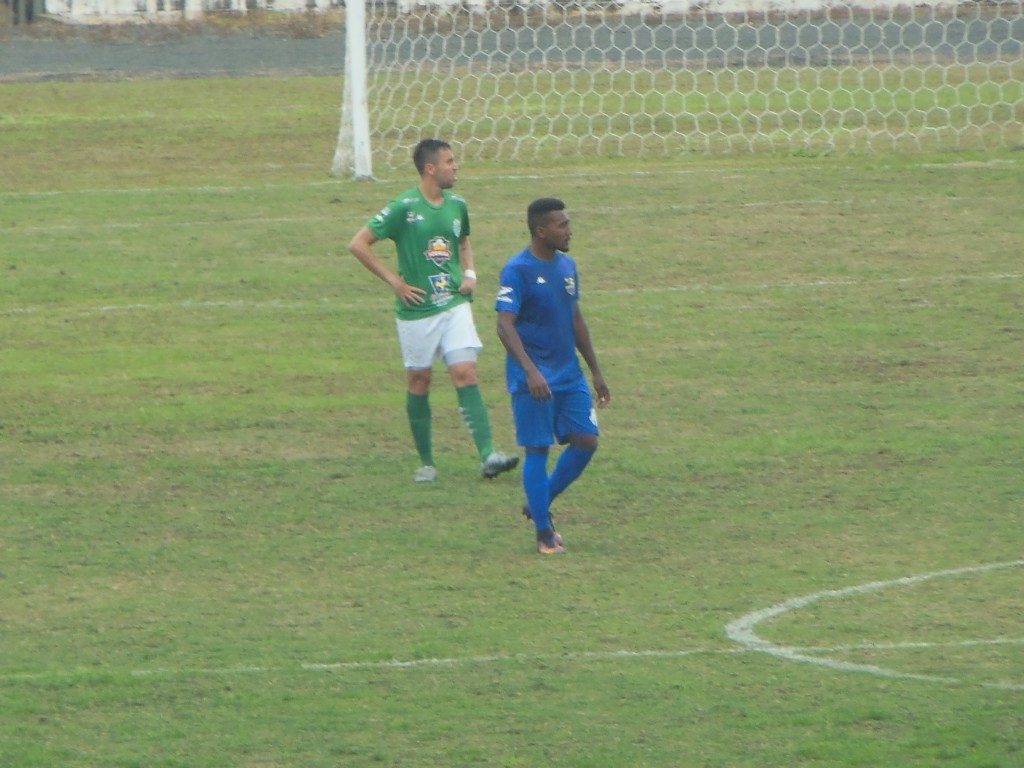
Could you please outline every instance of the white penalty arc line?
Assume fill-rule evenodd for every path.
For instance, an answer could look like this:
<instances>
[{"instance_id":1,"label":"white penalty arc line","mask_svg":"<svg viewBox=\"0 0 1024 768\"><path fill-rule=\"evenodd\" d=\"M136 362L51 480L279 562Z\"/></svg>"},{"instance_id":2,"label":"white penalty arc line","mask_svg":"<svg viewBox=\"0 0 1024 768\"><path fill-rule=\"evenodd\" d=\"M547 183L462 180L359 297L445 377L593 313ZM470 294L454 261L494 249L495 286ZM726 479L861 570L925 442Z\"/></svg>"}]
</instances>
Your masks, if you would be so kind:
<instances>
[{"instance_id":1,"label":"white penalty arc line","mask_svg":"<svg viewBox=\"0 0 1024 768\"><path fill-rule=\"evenodd\" d=\"M936 579L978 574L1003 569L1024 567L1024 560L1015 560L932 572L889 580L871 582L841 589L825 590L790 599L769 607L751 612L727 624L725 629L728 638L747 650L764 653L780 659L824 667L832 670L865 673L879 677L916 680L951 685L963 684L969 682L957 677L904 672L873 665L841 661L827 656L810 655L815 649L783 646L764 639L757 634L756 627L763 622L822 601L843 599L897 587L911 586ZM1004 682L977 683L983 687L1024 692L1024 684ZM901 644L876 644L869 649L888 650L894 647L914 647ZM852 647L839 647L816 652L832 653L856 649ZM1002 640L991 643L1011 641Z\"/></svg>"}]
</instances>

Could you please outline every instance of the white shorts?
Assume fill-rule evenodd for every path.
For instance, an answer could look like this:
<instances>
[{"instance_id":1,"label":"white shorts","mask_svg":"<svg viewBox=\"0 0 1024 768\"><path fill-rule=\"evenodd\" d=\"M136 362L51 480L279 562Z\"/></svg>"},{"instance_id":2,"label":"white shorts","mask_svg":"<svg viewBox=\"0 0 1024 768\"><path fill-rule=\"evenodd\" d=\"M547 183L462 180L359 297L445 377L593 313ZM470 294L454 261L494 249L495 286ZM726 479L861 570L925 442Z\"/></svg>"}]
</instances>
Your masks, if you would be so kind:
<instances>
[{"instance_id":1,"label":"white shorts","mask_svg":"<svg viewBox=\"0 0 1024 768\"><path fill-rule=\"evenodd\" d=\"M410 369L430 369L436 359L442 359L449 365L460 362L476 361L477 354L483 345L476 330L470 304L465 302L451 309L426 318L414 320L397 320L398 336L405 368Z\"/></svg>"}]
</instances>

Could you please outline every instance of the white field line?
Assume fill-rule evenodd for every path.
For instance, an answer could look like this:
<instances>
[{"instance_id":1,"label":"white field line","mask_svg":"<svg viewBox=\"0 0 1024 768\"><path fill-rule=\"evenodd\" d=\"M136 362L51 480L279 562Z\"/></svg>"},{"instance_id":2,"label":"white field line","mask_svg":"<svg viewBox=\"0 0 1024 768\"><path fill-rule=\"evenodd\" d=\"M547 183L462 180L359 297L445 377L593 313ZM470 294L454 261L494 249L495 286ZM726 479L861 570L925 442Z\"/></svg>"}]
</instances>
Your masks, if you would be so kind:
<instances>
[{"instance_id":1,"label":"white field line","mask_svg":"<svg viewBox=\"0 0 1024 768\"><path fill-rule=\"evenodd\" d=\"M386 292L382 289L378 292L362 292L354 297L324 297L313 299L292 301L276 300L258 301L246 300L185 300L177 302L145 302L84 307L24 306L0 309L0 316L97 316L137 312L230 310L255 313L282 310L290 311L316 309L333 311L349 308L363 309L375 306L386 308L389 304ZM588 296L644 294L649 295L683 293L740 293L829 288L910 285L937 285L961 282L997 282L1024 279L1024 273L998 273L986 275L941 275L924 278L899 278L868 280L841 280L821 279L817 280L723 285L705 284L673 285L657 285L608 289L591 289L586 292Z\"/></svg>"},{"instance_id":2,"label":"white field line","mask_svg":"<svg viewBox=\"0 0 1024 768\"><path fill-rule=\"evenodd\" d=\"M321 223L338 225L343 222L342 216L315 216L285 217L255 217L202 219L179 221L152 221L80 223L82 222L22 227L11 230L12 234L27 235L113 231L124 231L183 228L214 227L221 228L234 225L269 225ZM791 200L763 201L741 203L736 206L745 209L802 207L813 206L847 206L855 204L856 200L795 199ZM587 212L594 215L617 214L633 210L646 210L648 206L624 204L615 208L589 208ZM675 211L694 212L699 210L716 208L713 203L686 205L668 205L668 209ZM491 216L485 214L474 214L474 219L503 218L507 214L495 214ZM903 200L904 205L914 202L925 202L929 198L917 198L913 200ZM872 199L863 202L875 204L880 201Z\"/></svg>"},{"instance_id":3,"label":"white field line","mask_svg":"<svg viewBox=\"0 0 1024 768\"><path fill-rule=\"evenodd\" d=\"M0 683L47 682L54 680L102 678L122 674L138 678L221 676L314 673L339 673L365 671L400 671L508 664L556 664L560 663L675 659L697 656L718 656L752 654L761 650L747 647L697 648L677 650L632 650L598 651L557 654L505 654L400 660L321 662L296 663L289 665L246 665L223 667L170 668L164 667L123 671L107 669L70 669L61 671L0 673ZM867 642L832 646L790 648L803 653L836 653L857 651L902 650L928 650L1003 645L1024 645L1024 637L937 642L923 642L917 641L878 643ZM951 679L924 677L927 681L958 682Z\"/></svg>"},{"instance_id":4,"label":"white field line","mask_svg":"<svg viewBox=\"0 0 1024 768\"><path fill-rule=\"evenodd\" d=\"M962 679L954 677L903 672L874 665L841 661L827 656L822 657L811 655L812 649L782 646L762 638L755 631L757 626L766 621L822 601L843 599L875 592L894 587L905 587L936 579L984 573L1001 569L1024 567L1024 559L932 572L884 581L877 581L836 590L826 590L790 599L769 607L751 612L727 624L725 629L728 637L745 649L764 653L785 660L811 664L837 671L859 672L886 678L915 680L953 685L970 683ZM1024 692L1024 684L1008 683L979 683L984 687ZM836 653L847 649L838 648L833 651L825 650L812 652ZM1016 642L1011 640L1002 639L997 642ZM888 650L884 644L876 649Z\"/></svg>"},{"instance_id":5,"label":"white field line","mask_svg":"<svg viewBox=\"0 0 1024 768\"><path fill-rule=\"evenodd\" d=\"M227 195L242 192L254 192L281 189L301 189L305 188L341 185L341 180L323 180L289 183L271 183L255 185L228 185L218 186L214 185L112 188L94 188L70 190L41 190L20 192L16 191L0 191L0 198L46 198L66 196L93 196L105 194L118 195L145 195L156 194L161 195L180 192L194 194Z\"/></svg>"},{"instance_id":6,"label":"white field line","mask_svg":"<svg viewBox=\"0 0 1024 768\"><path fill-rule=\"evenodd\" d=\"M531 181L553 179L606 179L610 177L637 177L642 178L663 176L732 175L774 173L786 171L820 171L828 166L797 164L769 164L761 166L744 166L728 168L696 168L644 170L621 169L596 171L562 172L554 171L542 174L483 174L462 177L463 184L478 181ZM350 179L342 179L249 185L210 185L122 188L96 188L73 190L0 191L0 198L45 198L50 197L107 194L161 194L180 192L207 194L228 194L277 189L299 189L313 187L348 185ZM931 170L964 171L1012 166L1021 162L1016 159L994 159L985 161L942 163L922 163L910 166ZM375 178L374 183L384 185L408 183L410 176L404 175L396 178Z\"/></svg>"},{"instance_id":7,"label":"white field line","mask_svg":"<svg viewBox=\"0 0 1024 768\"><path fill-rule=\"evenodd\" d=\"M138 195L180 193L220 195L280 189L299 189L328 186L342 186L348 183L347 179L256 185L139 187L135 188L97 188L74 190L0 191L0 198L47 198L63 196L93 196L101 194L120 195ZM729 175L741 176L745 173L758 173L794 170L821 170L820 166L802 166L754 167L723 169L714 168L698 169L675 169L652 171L633 171L623 170L603 172L581 172L537 174L511 174L463 176L462 183L501 181L533 181L551 179L575 179L584 180L613 177L635 177L642 178L658 176ZM374 178L373 183L383 186L398 185L409 182L409 177L394 178Z\"/></svg>"},{"instance_id":8,"label":"white field line","mask_svg":"<svg viewBox=\"0 0 1024 768\"><path fill-rule=\"evenodd\" d=\"M379 294L361 293L356 298L331 296L301 301L231 299L204 301L141 302L80 307L58 307L18 306L0 309L0 317L33 315L86 317L97 315L137 312L232 310L247 312L261 312L277 310L330 309L379 306L383 308L390 306L386 292L382 289ZM998 273L994 274L943 274L928 278L899 278L861 281L855 280L819 280L776 283L755 283L726 286L697 283L686 286L646 286L634 288L592 289L586 292L588 296L611 296L635 294L649 295L683 293L742 293L825 288L853 288L864 286L940 285L965 282L988 283L1022 280L1024 273Z\"/></svg>"},{"instance_id":9,"label":"white field line","mask_svg":"<svg viewBox=\"0 0 1024 768\"><path fill-rule=\"evenodd\" d=\"M144 229L148 231L157 228L185 228L190 229L206 226L222 227L230 225L275 224L302 224L314 222L338 222L339 218L326 216L308 216L306 217L250 217L231 219L213 219L181 221L104 222L91 224L87 223L59 224L19 228L12 232L19 234L40 234L70 232L135 230Z\"/></svg>"},{"instance_id":10,"label":"white field line","mask_svg":"<svg viewBox=\"0 0 1024 768\"><path fill-rule=\"evenodd\" d=\"M980 282L997 282L1024 278L1024 273L997 273L986 275L942 275L931 277L890 278L870 280L847 279L839 280L827 279L750 284L721 285L705 284L694 284L686 286L661 286L627 287L607 290L591 289L587 291L587 295L595 294L600 295L634 294L690 292L698 293L764 291L787 289L802 289L891 285L930 285L945 284L963 281Z\"/></svg>"}]
</instances>

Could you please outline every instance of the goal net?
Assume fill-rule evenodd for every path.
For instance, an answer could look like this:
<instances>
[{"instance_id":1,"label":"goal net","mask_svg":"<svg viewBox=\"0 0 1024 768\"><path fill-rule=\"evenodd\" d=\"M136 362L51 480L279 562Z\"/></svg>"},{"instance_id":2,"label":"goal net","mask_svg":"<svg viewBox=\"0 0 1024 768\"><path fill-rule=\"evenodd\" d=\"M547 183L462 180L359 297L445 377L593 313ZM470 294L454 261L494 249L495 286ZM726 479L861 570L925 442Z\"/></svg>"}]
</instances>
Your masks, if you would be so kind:
<instances>
[{"instance_id":1,"label":"goal net","mask_svg":"<svg viewBox=\"0 0 1024 768\"><path fill-rule=\"evenodd\" d=\"M1024 4L1018 1L887 8L784 1L756 0L665 0L659 3L582 0L551 2L471 0L467 3L365 0L365 42L348 37L347 63L365 56L365 92L358 101L346 100L334 172L352 170L352 125L363 125L374 166L407 166L411 149L421 138L435 136L457 143L462 157L527 160L576 154L648 156L681 152L870 150L886 148L988 148L1024 144Z\"/></svg>"}]
</instances>

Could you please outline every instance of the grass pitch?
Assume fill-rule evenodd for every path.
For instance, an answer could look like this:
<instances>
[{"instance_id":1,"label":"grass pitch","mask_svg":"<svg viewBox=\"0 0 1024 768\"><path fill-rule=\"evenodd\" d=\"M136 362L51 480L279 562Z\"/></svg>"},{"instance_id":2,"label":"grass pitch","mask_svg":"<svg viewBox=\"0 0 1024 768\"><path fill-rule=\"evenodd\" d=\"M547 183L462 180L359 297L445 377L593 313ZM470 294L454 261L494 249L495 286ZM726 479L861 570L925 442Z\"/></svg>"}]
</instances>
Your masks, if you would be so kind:
<instances>
[{"instance_id":1,"label":"grass pitch","mask_svg":"<svg viewBox=\"0 0 1024 768\"><path fill-rule=\"evenodd\" d=\"M602 414L602 446L590 469L554 508L571 554L539 559L521 517L518 476L484 482L441 370L433 398L440 483L417 487L388 291L345 253L350 234L412 178L412 169L370 185L328 178L340 87L331 79L272 79L0 85L3 188L0 192L0 542L0 764L21 766L1019 766L1024 759L1022 424L1024 178L1019 151L830 157L692 156L643 163L592 157L547 166L467 164L457 187L470 200L482 293L473 308L486 345L481 372L499 445L513 445L491 303L500 263L525 243L524 206L538 195L559 195L570 203L586 313L614 400ZM878 672L813 665L756 652L727 638L727 623L795 597L996 562L1006 565L815 601L757 624L757 635L775 645Z\"/></svg>"}]
</instances>

